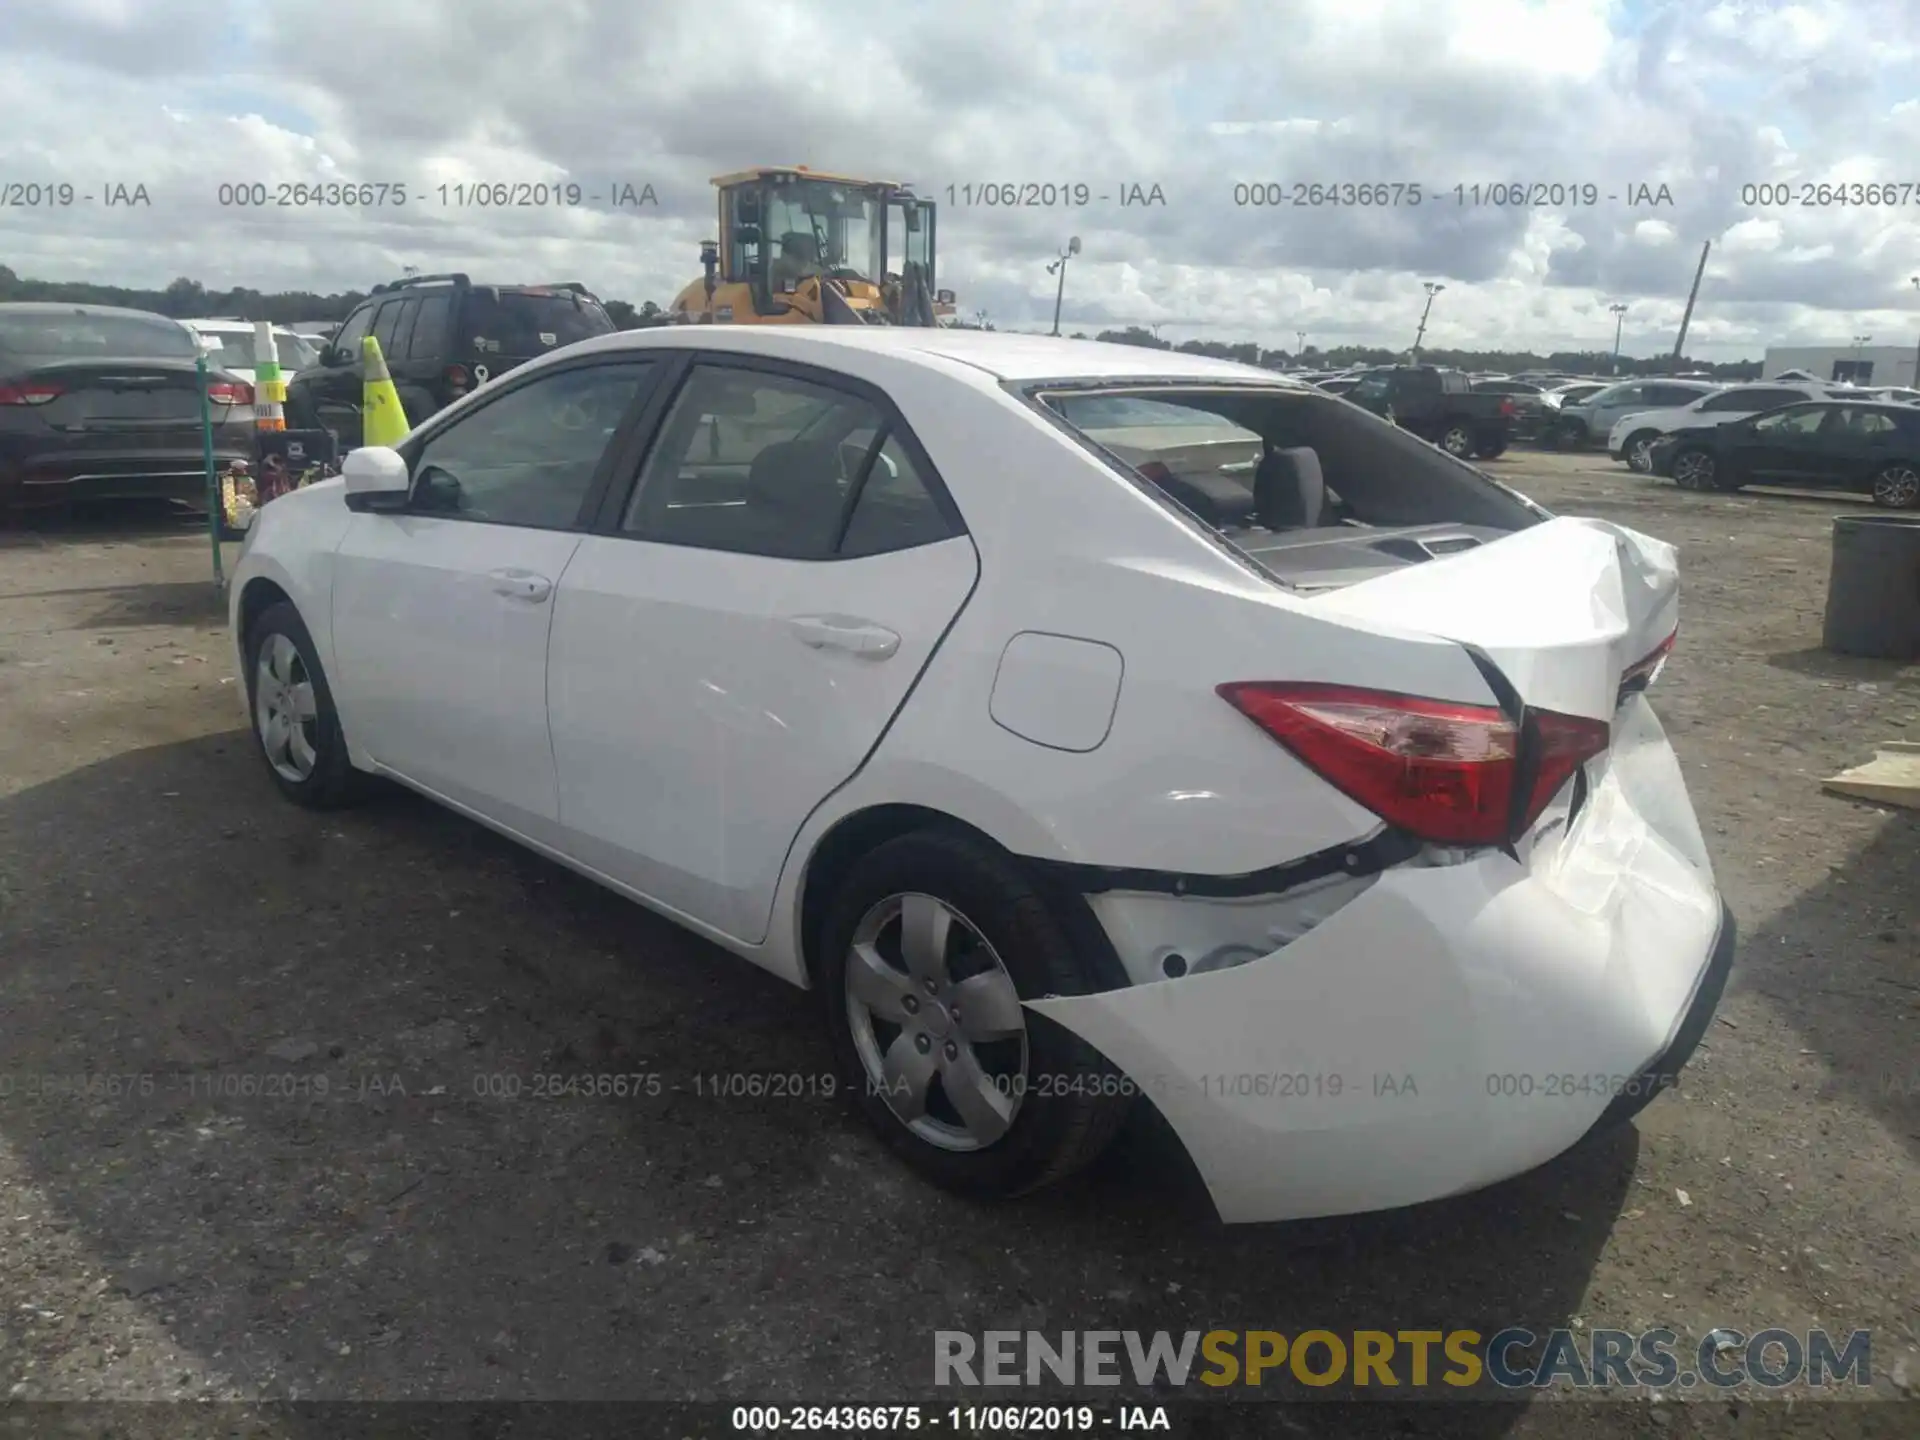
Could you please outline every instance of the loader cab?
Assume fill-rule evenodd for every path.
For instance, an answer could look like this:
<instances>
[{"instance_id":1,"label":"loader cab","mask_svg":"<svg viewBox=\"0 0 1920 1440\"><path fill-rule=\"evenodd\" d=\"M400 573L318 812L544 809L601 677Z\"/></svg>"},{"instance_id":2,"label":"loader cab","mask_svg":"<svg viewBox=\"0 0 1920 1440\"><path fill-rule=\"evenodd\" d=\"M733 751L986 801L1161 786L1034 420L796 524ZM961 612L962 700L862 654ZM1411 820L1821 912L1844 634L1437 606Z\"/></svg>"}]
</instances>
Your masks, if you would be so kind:
<instances>
[{"instance_id":1,"label":"loader cab","mask_svg":"<svg viewBox=\"0 0 1920 1440\"><path fill-rule=\"evenodd\" d=\"M720 282L750 286L756 311L762 314L780 314L799 283L812 275L878 285L881 273L886 225L885 186L783 172L763 172L728 178L719 183L720 231L718 278Z\"/></svg>"}]
</instances>

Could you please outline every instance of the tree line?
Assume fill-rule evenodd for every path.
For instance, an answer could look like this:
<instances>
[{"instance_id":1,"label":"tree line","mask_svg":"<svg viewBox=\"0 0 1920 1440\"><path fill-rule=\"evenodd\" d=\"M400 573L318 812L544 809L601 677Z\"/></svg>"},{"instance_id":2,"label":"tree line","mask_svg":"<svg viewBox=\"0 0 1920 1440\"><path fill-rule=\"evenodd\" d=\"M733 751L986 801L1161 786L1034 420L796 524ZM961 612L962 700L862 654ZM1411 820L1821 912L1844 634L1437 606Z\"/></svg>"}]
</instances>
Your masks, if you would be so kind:
<instances>
[{"instance_id":1,"label":"tree line","mask_svg":"<svg viewBox=\"0 0 1920 1440\"><path fill-rule=\"evenodd\" d=\"M281 325L342 320L368 296L366 292L261 291L245 287L213 290L188 277L177 278L161 291L83 282L61 282L24 279L0 264L0 302L39 301L111 305L150 311L180 319L226 316ZM1690 370L1729 380L1758 379L1762 369L1760 361L1713 363L1688 359L1619 357L1616 371L1612 355L1604 351L1474 351L1422 348L1424 363L1473 371L1555 370L1578 374L1636 376ZM1405 361L1406 351L1368 346L1307 347L1299 354L1254 343L1192 339L1177 343L1161 339L1146 327L1130 326L1073 336L1223 359L1274 369L1307 367L1332 370L1361 365L1386 365ZM601 298L610 318L623 330L667 324L666 310L651 300L641 303Z\"/></svg>"}]
</instances>

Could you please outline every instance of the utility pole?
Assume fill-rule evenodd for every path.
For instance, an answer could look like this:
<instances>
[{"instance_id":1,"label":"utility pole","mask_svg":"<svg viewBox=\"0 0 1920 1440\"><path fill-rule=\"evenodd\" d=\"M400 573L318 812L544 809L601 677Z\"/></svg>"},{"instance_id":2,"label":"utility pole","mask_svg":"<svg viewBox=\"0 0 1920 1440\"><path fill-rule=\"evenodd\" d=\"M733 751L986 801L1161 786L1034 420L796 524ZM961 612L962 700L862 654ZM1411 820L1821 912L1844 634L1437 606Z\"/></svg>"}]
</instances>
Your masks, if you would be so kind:
<instances>
[{"instance_id":1,"label":"utility pole","mask_svg":"<svg viewBox=\"0 0 1920 1440\"><path fill-rule=\"evenodd\" d=\"M1048 267L1048 273L1057 273L1059 277L1056 292L1056 301L1051 335L1058 338L1060 332L1060 319L1066 269L1069 260L1081 252L1081 240L1077 235L1070 238L1067 248Z\"/></svg>"},{"instance_id":2,"label":"utility pole","mask_svg":"<svg viewBox=\"0 0 1920 1440\"><path fill-rule=\"evenodd\" d=\"M1435 296L1446 288L1444 284L1436 282L1423 282L1427 297L1413 345L1410 358L1412 364L1418 365L1422 341Z\"/></svg>"},{"instance_id":3,"label":"utility pole","mask_svg":"<svg viewBox=\"0 0 1920 1440\"><path fill-rule=\"evenodd\" d=\"M1674 348L1670 370L1676 371L1683 352L1686 337L1703 277L1711 245L1711 240L1704 243L1700 259L1689 295Z\"/></svg>"},{"instance_id":4,"label":"utility pole","mask_svg":"<svg viewBox=\"0 0 1920 1440\"><path fill-rule=\"evenodd\" d=\"M1296 331L1297 346L1296 351L1296 359L1303 364L1306 347L1306 331ZM1920 277L1916 277L1916 285L1920 287Z\"/></svg>"},{"instance_id":5,"label":"utility pole","mask_svg":"<svg viewBox=\"0 0 1920 1440\"><path fill-rule=\"evenodd\" d=\"M1872 335L1856 335L1852 337L1853 354L1850 372L1847 383L1856 384L1860 383L1861 362L1860 358L1862 347L1872 339Z\"/></svg>"},{"instance_id":6,"label":"utility pole","mask_svg":"<svg viewBox=\"0 0 1920 1440\"><path fill-rule=\"evenodd\" d=\"M1625 303L1615 303L1609 306L1609 311L1616 315L1616 333L1613 349L1610 374L1617 377L1621 339L1624 316L1628 309Z\"/></svg>"}]
</instances>

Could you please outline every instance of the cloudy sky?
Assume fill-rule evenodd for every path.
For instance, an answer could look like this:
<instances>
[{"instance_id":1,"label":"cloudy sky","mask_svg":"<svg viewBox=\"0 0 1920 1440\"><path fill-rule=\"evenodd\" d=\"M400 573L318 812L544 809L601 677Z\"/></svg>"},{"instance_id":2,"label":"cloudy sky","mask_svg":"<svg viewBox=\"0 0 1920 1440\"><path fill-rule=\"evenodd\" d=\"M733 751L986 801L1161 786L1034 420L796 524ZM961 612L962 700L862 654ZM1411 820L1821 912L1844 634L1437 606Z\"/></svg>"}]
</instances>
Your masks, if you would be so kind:
<instances>
[{"instance_id":1,"label":"cloudy sky","mask_svg":"<svg viewBox=\"0 0 1920 1440\"><path fill-rule=\"evenodd\" d=\"M697 244L715 230L709 176L754 164L802 164L909 181L940 202L940 282L1005 329L1050 322L1054 283L1043 267L1072 234L1085 246L1066 280L1067 328L1160 323L1163 336L1407 345L1429 280L1444 283L1427 335L1430 346L1609 347L1615 301L1628 304L1623 349L1643 355L1670 349L1702 242L1715 242L1688 350L1730 359L1782 342L1913 342L1920 320L1920 5L1911 0L1288 0L334 0L30 0L0 10L0 261L24 276L158 286L183 273L214 287L364 289L410 265L505 280L582 279L603 296L663 303L698 272ZM406 185L409 203L364 210L222 207L221 185L345 181ZM1267 208L1236 204L1237 184L1418 184L1420 206ZM571 181L600 202L502 211L457 203L462 183ZM1089 187L1084 208L968 205L968 188L1006 181ZM1802 184L1893 182L1895 205L1799 204ZM1489 204L1488 186L1550 185L1541 207ZM24 205L47 183L74 187L71 206ZM652 186L658 205L613 206L619 185ZM150 205L108 206L114 185L145 186ZM1133 185L1165 204L1121 205Z\"/></svg>"}]
</instances>

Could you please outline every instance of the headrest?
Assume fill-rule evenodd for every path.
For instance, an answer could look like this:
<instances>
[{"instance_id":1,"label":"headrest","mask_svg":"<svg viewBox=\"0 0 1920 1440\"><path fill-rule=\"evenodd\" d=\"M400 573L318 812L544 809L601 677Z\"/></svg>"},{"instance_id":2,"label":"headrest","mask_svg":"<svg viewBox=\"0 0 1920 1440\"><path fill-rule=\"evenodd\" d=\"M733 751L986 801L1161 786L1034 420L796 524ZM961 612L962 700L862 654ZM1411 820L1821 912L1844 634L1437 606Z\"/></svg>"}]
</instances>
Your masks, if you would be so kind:
<instances>
[{"instance_id":1,"label":"headrest","mask_svg":"<svg viewBox=\"0 0 1920 1440\"><path fill-rule=\"evenodd\" d=\"M1255 511L1260 523L1270 529L1317 528L1325 506L1326 488L1318 453L1309 447L1289 447L1270 450L1263 457L1256 471L1254 487Z\"/></svg>"}]
</instances>

